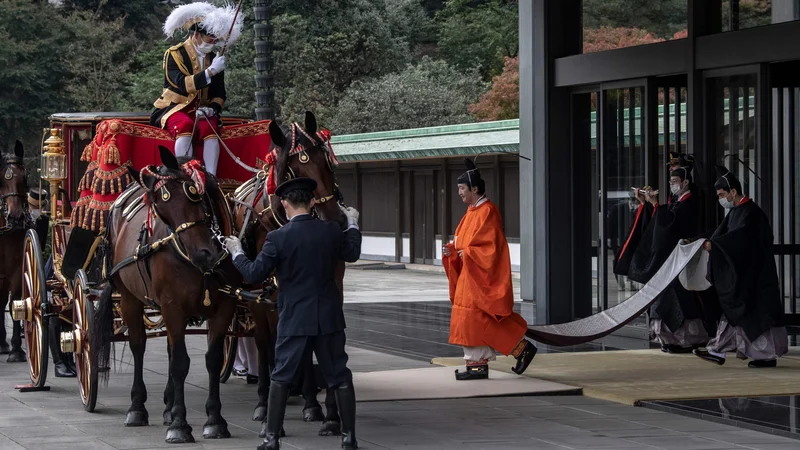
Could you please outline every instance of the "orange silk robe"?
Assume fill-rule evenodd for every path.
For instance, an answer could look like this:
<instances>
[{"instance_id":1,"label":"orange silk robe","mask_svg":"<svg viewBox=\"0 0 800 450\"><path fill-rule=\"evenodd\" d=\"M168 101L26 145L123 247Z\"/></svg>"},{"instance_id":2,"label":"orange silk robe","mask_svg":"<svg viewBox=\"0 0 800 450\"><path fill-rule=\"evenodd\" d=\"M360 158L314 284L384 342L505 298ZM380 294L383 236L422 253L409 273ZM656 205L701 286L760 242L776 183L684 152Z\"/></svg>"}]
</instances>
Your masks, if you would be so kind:
<instances>
[{"instance_id":1,"label":"orange silk robe","mask_svg":"<svg viewBox=\"0 0 800 450\"><path fill-rule=\"evenodd\" d=\"M502 227L502 219L498 206L487 200L476 207L470 205L456 230L454 242L450 243L451 255L443 258L443 265L449 280L449 288L452 305L449 343L469 347L488 346L505 355L509 355L527 331L527 323L521 316L513 311L513 292L509 249ZM462 258L457 254L462 250Z\"/></svg>"}]
</instances>

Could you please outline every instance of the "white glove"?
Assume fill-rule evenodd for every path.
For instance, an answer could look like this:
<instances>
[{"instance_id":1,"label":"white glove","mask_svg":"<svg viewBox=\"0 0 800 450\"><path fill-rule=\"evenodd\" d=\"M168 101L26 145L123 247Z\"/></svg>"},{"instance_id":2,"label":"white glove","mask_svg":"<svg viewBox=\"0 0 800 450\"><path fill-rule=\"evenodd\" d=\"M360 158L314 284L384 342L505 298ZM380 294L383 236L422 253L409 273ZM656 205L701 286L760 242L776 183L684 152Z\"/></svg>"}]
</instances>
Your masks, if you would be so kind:
<instances>
[{"instance_id":1,"label":"white glove","mask_svg":"<svg viewBox=\"0 0 800 450\"><path fill-rule=\"evenodd\" d=\"M340 204L340 209L347 218L348 220L348 227L353 227L358 229L358 220L360 216L359 211L352 207L342 207Z\"/></svg>"},{"instance_id":2,"label":"white glove","mask_svg":"<svg viewBox=\"0 0 800 450\"><path fill-rule=\"evenodd\" d=\"M209 107L200 107L199 109L198 107L196 114L199 118L204 116L210 118L215 116L216 112L213 108Z\"/></svg>"},{"instance_id":3,"label":"white glove","mask_svg":"<svg viewBox=\"0 0 800 450\"><path fill-rule=\"evenodd\" d=\"M223 54L222 56L218 56L214 58L214 59L209 67L214 75L218 74L225 70L225 57Z\"/></svg>"},{"instance_id":4,"label":"white glove","mask_svg":"<svg viewBox=\"0 0 800 450\"><path fill-rule=\"evenodd\" d=\"M238 255L242 255L244 254L240 240L234 236L230 236L225 238L225 242L224 244L226 249L231 255L234 260Z\"/></svg>"}]
</instances>

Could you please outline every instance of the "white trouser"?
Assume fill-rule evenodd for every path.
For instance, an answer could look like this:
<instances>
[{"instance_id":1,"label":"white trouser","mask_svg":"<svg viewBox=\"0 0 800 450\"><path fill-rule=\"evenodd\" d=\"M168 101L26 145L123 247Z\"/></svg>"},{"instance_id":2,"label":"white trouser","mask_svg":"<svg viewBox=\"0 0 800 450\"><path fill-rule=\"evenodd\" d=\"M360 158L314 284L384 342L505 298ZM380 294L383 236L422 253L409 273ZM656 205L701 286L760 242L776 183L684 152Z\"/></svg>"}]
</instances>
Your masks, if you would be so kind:
<instances>
[{"instance_id":1,"label":"white trouser","mask_svg":"<svg viewBox=\"0 0 800 450\"><path fill-rule=\"evenodd\" d=\"M471 361L476 362L485 360L490 361L496 360L496 353L494 349L490 347L486 346L472 347L463 346L464 356L465 361Z\"/></svg>"},{"instance_id":2,"label":"white trouser","mask_svg":"<svg viewBox=\"0 0 800 450\"><path fill-rule=\"evenodd\" d=\"M245 365L249 375L258 376L258 352L254 337L238 338L237 360Z\"/></svg>"},{"instance_id":3,"label":"white trouser","mask_svg":"<svg viewBox=\"0 0 800 450\"><path fill-rule=\"evenodd\" d=\"M177 158L184 157L191 157L192 155L191 136L181 136L176 139L175 144L175 154Z\"/></svg>"},{"instance_id":4,"label":"white trouser","mask_svg":"<svg viewBox=\"0 0 800 450\"><path fill-rule=\"evenodd\" d=\"M203 154L204 164L207 172L213 175L216 175L216 171L219 158L220 148L219 140L216 138L211 138L204 141L204 147Z\"/></svg>"}]
</instances>

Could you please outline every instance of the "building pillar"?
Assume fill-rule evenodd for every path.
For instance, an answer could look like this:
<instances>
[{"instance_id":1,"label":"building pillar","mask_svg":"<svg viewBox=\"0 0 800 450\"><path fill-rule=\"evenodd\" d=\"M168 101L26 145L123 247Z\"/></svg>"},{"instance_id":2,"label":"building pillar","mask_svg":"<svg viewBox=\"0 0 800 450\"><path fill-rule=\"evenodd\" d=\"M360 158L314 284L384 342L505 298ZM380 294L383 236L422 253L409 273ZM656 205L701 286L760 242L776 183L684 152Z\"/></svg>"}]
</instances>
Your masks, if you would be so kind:
<instances>
[{"instance_id":1,"label":"building pillar","mask_svg":"<svg viewBox=\"0 0 800 450\"><path fill-rule=\"evenodd\" d=\"M586 195L573 189L571 143L570 90L554 88L554 59L580 53L582 40L581 18L582 0L535 0L520 3L520 154L533 160L520 160L521 230L521 293L524 300L533 301L534 307L526 318L530 322L540 324L565 322L573 319L575 315L573 285L574 281L573 250L573 195Z\"/></svg>"}]
</instances>

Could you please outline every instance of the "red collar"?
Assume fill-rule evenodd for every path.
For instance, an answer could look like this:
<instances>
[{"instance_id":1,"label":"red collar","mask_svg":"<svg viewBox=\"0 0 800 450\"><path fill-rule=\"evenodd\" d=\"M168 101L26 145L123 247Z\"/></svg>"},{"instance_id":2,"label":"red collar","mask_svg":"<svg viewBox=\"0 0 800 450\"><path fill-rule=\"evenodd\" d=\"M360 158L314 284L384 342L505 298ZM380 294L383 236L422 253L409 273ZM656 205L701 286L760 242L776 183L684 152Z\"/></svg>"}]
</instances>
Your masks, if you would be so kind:
<instances>
[{"instance_id":1,"label":"red collar","mask_svg":"<svg viewBox=\"0 0 800 450\"><path fill-rule=\"evenodd\" d=\"M740 203L736 206L740 206L750 201L750 198L748 196L744 196Z\"/></svg>"},{"instance_id":2,"label":"red collar","mask_svg":"<svg viewBox=\"0 0 800 450\"><path fill-rule=\"evenodd\" d=\"M691 197L691 191L688 191L682 195L682 196L676 201L681 202Z\"/></svg>"}]
</instances>

